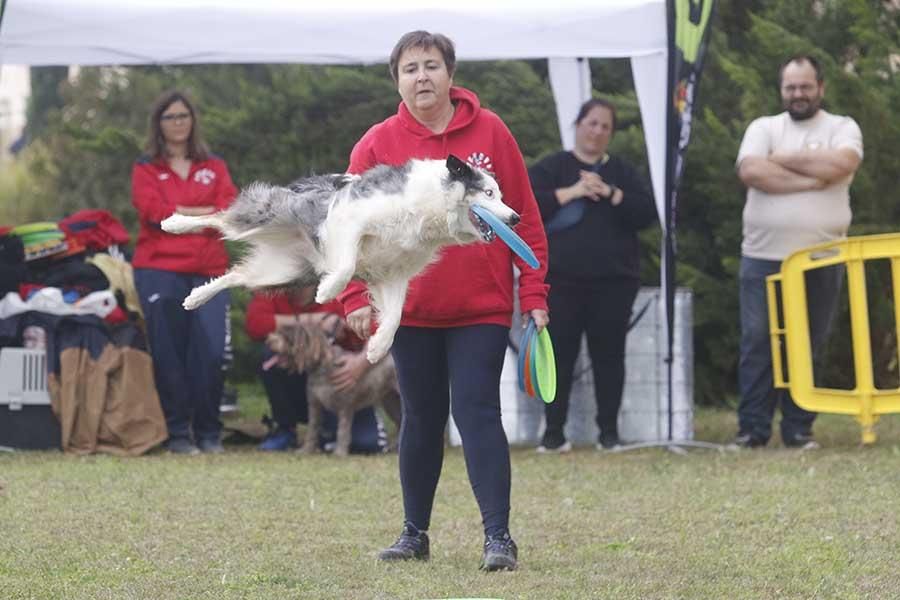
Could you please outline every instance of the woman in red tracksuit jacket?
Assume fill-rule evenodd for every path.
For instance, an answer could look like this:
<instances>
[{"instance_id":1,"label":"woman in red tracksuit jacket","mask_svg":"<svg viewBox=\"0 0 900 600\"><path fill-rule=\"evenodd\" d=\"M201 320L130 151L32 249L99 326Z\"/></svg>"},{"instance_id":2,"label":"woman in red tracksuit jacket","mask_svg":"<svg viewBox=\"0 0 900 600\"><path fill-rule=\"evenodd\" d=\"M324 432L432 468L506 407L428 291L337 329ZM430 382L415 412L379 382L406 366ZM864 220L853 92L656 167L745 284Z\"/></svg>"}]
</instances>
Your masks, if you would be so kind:
<instances>
[{"instance_id":1,"label":"woman in red tracksuit jacket","mask_svg":"<svg viewBox=\"0 0 900 600\"><path fill-rule=\"evenodd\" d=\"M452 400L453 417L461 435L469 478L481 512L485 535L481 564L484 570L516 569L518 551L509 533L511 475L508 443L501 423L499 384L513 310L513 264L520 268L519 297L521 310L542 328L548 323L545 277L547 257L546 237L520 150L510 132L496 114L482 108L475 93L452 85L456 56L452 41L442 35L417 30L402 36L391 54L390 69L402 99L397 114L372 127L353 148L348 171L357 174L379 164L401 165L411 158L444 159L451 153L495 174L506 203L522 216L516 232L529 244L542 265L537 270L527 266L500 241L445 248L437 262L411 281L401 323L392 348L400 382L403 410L398 460L406 521L399 539L378 555L381 560L429 559L428 528L443 457L444 433ZM352 282L341 296L350 325L361 337L369 334L371 313L363 286Z\"/></svg>"},{"instance_id":2,"label":"woman in red tracksuit jacket","mask_svg":"<svg viewBox=\"0 0 900 600\"><path fill-rule=\"evenodd\" d=\"M197 112L183 93L172 91L162 95L151 110L148 155L137 161L132 170L132 200L139 217L139 233L133 260L135 282L146 320L156 383L168 429L167 449L174 453L221 452L219 410L223 387L223 364L226 342L229 295L223 291L195 311L186 311L181 304L192 289L225 272L228 266L228 255L218 232L212 230L180 235L165 233L159 223L175 212L188 215L208 214L227 208L236 196L236 190L224 161L210 154L200 135Z\"/></svg>"},{"instance_id":3,"label":"woman in red tracksuit jacket","mask_svg":"<svg viewBox=\"0 0 900 600\"><path fill-rule=\"evenodd\" d=\"M263 343L263 364L259 372L269 401L276 427L258 447L264 451L285 451L297 446L296 427L298 422L307 423L306 373L290 373L277 365L266 368L266 363L274 353ZM314 303L315 287L309 287L273 292L256 292L246 308L245 330L252 339L262 342L281 325L289 325L302 318L325 314L335 314L344 318L342 305L335 300L324 305ZM363 342L347 328L341 328L343 333L337 341L347 352L332 373L332 383L338 391L351 388L363 376L370 366L362 351ZM386 435L373 407L368 407L358 411L354 416L351 433L351 452L368 454L385 451ZM322 445L336 438L337 420L334 414L325 409L323 423L324 435L319 436Z\"/></svg>"}]
</instances>

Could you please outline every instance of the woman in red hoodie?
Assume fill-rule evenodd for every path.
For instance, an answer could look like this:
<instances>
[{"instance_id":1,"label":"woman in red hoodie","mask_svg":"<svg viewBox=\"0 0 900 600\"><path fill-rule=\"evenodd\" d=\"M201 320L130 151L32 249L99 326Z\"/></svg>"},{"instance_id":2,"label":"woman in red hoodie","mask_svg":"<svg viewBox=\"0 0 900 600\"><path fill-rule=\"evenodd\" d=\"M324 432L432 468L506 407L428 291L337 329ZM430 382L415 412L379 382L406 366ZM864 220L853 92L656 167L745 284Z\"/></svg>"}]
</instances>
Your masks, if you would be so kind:
<instances>
[{"instance_id":1,"label":"woman in red hoodie","mask_svg":"<svg viewBox=\"0 0 900 600\"><path fill-rule=\"evenodd\" d=\"M445 248L439 260L411 281L401 323L392 348L401 388L403 410L398 461L406 516L402 533L394 544L380 553L380 560L429 559L428 528L443 457L444 433L452 400L453 418L461 434L468 473L482 516L485 534L481 566L485 570L516 569L518 551L509 533L511 475L508 443L501 422L499 384L513 310L513 264L520 268L519 295L521 311L542 329L548 322L545 283L547 248L543 227L520 150L512 135L498 116L481 106L475 93L452 85L456 55L452 41L440 34L416 30L401 37L390 55L390 69L402 100L395 115L372 127L353 148L348 172L359 173L379 164L401 165L410 159L444 159L451 153L494 173L507 203L522 217L516 231L531 246L542 266L531 270L498 239L492 243ZM363 337L370 333L371 313L363 285L352 282L340 297L351 327Z\"/></svg>"},{"instance_id":2,"label":"woman in red hoodie","mask_svg":"<svg viewBox=\"0 0 900 600\"><path fill-rule=\"evenodd\" d=\"M187 215L209 214L226 208L236 196L236 190L224 161L210 153L200 135L196 111L183 92L171 91L160 96L151 112L148 154L137 161L132 170L132 200L138 214L140 229L132 262L135 282L146 321L156 384L168 428L167 448L173 453L221 452L219 410L223 387L222 368L226 344L226 326L229 298L227 290L194 311L186 311L181 304L192 289L225 272L228 266L228 255L218 232L211 230L176 236L162 231L159 222L176 212Z\"/></svg>"}]
</instances>

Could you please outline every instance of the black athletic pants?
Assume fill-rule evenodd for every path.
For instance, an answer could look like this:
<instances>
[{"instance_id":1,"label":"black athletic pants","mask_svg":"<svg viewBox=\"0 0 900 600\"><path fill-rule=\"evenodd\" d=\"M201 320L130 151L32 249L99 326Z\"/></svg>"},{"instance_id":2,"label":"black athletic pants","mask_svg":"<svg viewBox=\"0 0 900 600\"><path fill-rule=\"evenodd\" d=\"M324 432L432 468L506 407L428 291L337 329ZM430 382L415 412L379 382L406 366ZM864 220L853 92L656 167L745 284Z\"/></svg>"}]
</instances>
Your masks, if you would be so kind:
<instances>
[{"instance_id":1,"label":"black athletic pants","mask_svg":"<svg viewBox=\"0 0 900 600\"><path fill-rule=\"evenodd\" d=\"M581 345L582 334L586 333L589 353L592 365L597 412L596 423L602 433L617 433L617 420L622 397L625 373L624 361L626 335L632 307L640 285L637 279L617 279L591 285L552 281L548 298L551 322L548 327L554 346L557 371L557 392L555 402L544 405L548 431L561 435L566 422L575 364Z\"/></svg>"},{"instance_id":2,"label":"black athletic pants","mask_svg":"<svg viewBox=\"0 0 900 600\"><path fill-rule=\"evenodd\" d=\"M400 327L391 350L397 369L402 398L403 414L399 440L399 465L406 520L419 529L428 530L435 492L442 466L445 430L452 399L452 414L461 436L468 476L481 512L485 533L492 534L509 526L511 473L508 442L501 421L499 385L509 329L498 325L475 325L455 328Z\"/></svg>"}]
</instances>

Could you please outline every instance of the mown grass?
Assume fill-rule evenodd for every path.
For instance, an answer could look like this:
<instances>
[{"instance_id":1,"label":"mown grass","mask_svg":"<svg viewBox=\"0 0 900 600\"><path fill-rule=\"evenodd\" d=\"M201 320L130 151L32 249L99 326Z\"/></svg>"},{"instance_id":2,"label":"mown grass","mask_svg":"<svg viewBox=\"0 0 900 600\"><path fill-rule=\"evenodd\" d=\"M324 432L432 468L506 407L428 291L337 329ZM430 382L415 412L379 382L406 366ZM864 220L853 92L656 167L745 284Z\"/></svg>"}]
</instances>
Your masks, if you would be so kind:
<instances>
[{"instance_id":1,"label":"mown grass","mask_svg":"<svg viewBox=\"0 0 900 600\"><path fill-rule=\"evenodd\" d=\"M267 455L239 445L223 456L177 457L159 453L135 460L101 456L78 458L50 452L0 454L0 599L242 598L363 599L412 598L891 598L900 595L898 505L900 494L900 421L885 418L879 425L880 443L870 448L858 447L858 429L851 419L824 416L816 428L825 449L802 453L774 447L759 451L724 452L697 450L681 455L658 449L604 455L586 447L566 456L538 456L530 449L514 449L513 532L521 548L519 572L487 574L477 571L482 529L459 449L448 449L431 527L432 561L424 564L379 565L374 555L397 535L402 518L396 455L338 460L329 456ZM697 439L723 442L733 435L734 414L702 409L696 419ZM252 422L262 400L242 395Z\"/></svg>"}]
</instances>

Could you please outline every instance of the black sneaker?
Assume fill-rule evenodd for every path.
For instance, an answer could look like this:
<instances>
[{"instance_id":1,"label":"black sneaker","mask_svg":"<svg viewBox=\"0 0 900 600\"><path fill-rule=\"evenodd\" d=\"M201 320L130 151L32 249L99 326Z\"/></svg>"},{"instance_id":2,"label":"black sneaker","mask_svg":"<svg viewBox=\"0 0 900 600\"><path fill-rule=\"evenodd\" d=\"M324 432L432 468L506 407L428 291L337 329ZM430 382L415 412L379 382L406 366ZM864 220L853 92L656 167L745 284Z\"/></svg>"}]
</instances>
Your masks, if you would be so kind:
<instances>
[{"instance_id":1,"label":"black sneaker","mask_svg":"<svg viewBox=\"0 0 900 600\"><path fill-rule=\"evenodd\" d=\"M745 448L749 449L762 447L766 445L767 441L753 435L753 434L745 432L739 432L732 444L733 447L740 448Z\"/></svg>"},{"instance_id":2,"label":"black sneaker","mask_svg":"<svg viewBox=\"0 0 900 600\"><path fill-rule=\"evenodd\" d=\"M819 449L821 446L813 437L811 433L806 434L797 434L783 439L784 447L804 450L810 450Z\"/></svg>"},{"instance_id":3,"label":"black sneaker","mask_svg":"<svg viewBox=\"0 0 900 600\"><path fill-rule=\"evenodd\" d=\"M602 432L598 439L597 450L604 451L615 451L621 447L620 439L617 432Z\"/></svg>"},{"instance_id":4,"label":"black sneaker","mask_svg":"<svg viewBox=\"0 0 900 600\"><path fill-rule=\"evenodd\" d=\"M206 439L200 439L197 444L199 451L206 454L221 454L225 452L224 448L220 440L216 438L210 438Z\"/></svg>"},{"instance_id":5,"label":"black sneaker","mask_svg":"<svg viewBox=\"0 0 900 600\"><path fill-rule=\"evenodd\" d=\"M405 523L401 534L393 545L381 551L378 555L378 560L385 561L415 560L428 561L430 556L429 541L427 533L418 529L410 523Z\"/></svg>"},{"instance_id":6,"label":"black sneaker","mask_svg":"<svg viewBox=\"0 0 900 600\"><path fill-rule=\"evenodd\" d=\"M174 454L191 455L199 454L199 450L188 437L173 437L168 439L165 445L165 449L169 452Z\"/></svg>"},{"instance_id":7,"label":"black sneaker","mask_svg":"<svg viewBox=\"0 0 900 600\"><path fill-rule=\"evenodd\" d=\"M572 447L571 443L567 441L565 437L561 432L557 433L546 430L542 437L541 443L536 450L539 453L566 453L571 451Z\"/></svg>"},{"instance_id":8,"label":"black sneaker","mask_svg":"<svg viewBox=\"0 0 900 600\"><path fill-rule=\"evenodd\" d=\"M480 569L491 572L494 571L505 570L514 571L517 567L517 546L507 530L501 533L490 536L486 536L484 544L484 551Z\"/></svg>"}]
</instances>

